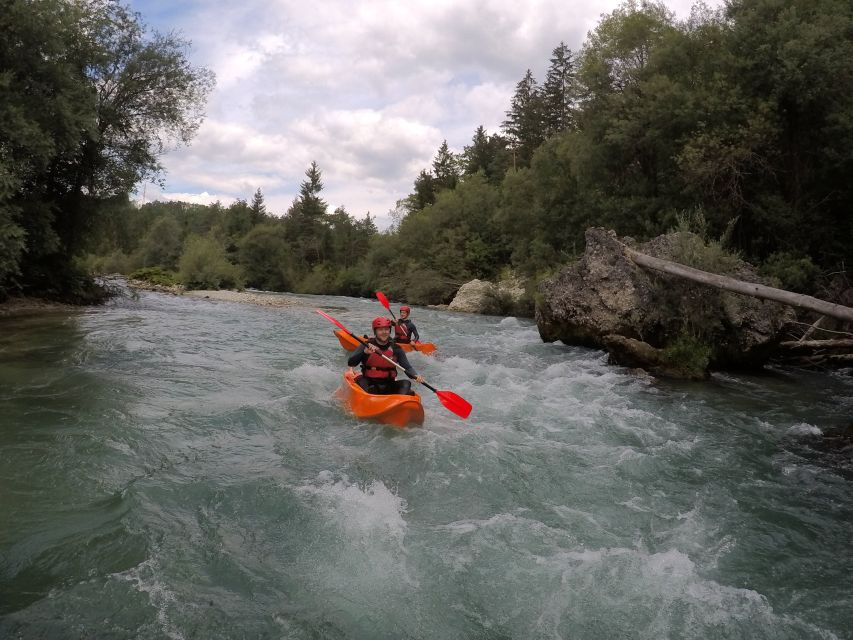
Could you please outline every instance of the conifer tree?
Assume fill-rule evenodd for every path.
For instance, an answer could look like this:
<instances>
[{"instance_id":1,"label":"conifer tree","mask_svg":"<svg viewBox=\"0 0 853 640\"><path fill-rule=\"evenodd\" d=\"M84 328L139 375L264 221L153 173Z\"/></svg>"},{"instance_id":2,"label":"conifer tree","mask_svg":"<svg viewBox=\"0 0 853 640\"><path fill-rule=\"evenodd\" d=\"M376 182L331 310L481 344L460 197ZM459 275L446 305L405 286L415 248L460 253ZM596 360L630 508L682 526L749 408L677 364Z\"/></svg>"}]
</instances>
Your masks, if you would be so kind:
<instances>
[{"instance_id":1,"label":"conifer tree","mask_svg":"<svg viewBox=\"0 0 853 640\"><path fill-rule=\"evenodd\" d=\"M438 189L452 189L456 187L459 179L458 161L456 157L449 149L446 138L439 148L433 162L433 173Z\"/></svg>"},{"instance_id":2,"label":"conifer tree","mask_svg":"<svg viewBox=\"0 0 853 640\"><path fill-rule=\"evenodd\" d=\"M562 42L553 51L542 92L543 98L544 123L545 135L548 137L574 126L574 111L573 106L575 95L575 63L571 50Z\"/></svg>"},{"instance_id":3,"label":"conifer tree","mask_svg":"<svg viewBox=\"0 0 853 640\"><path fill-rule=\"evenodd\" d=\"M512 99L510 110L506 112L507 118L503 123L503 128L509 139L514 153L514 163L518 166L528 166L535 150L544 141L543 110L543 101L541 91L530 69L516 86L516 90Z\"/></svg>"},{"instance_id":4,"label":"conifer tree","mask_svg":"<svg viewBox=\"0 0 853 640\"><path fill-rule=\"evenodd\" d=\"M251 212L252 224L255 225L261 223L267 215L267 211L265 206L264 199L260 186L254 194L251 204L248 206Z\"/></svg>"}]
</instances>

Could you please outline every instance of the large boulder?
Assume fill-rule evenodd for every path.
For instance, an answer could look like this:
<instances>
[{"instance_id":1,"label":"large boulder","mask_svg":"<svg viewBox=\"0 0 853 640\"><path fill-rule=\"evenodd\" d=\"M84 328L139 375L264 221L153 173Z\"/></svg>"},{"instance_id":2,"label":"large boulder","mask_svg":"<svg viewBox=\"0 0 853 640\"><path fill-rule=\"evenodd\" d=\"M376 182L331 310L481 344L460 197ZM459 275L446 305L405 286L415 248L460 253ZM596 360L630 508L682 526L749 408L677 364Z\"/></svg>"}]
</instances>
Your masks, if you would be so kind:
<instances>
[{"instance_id":1,"label":"large boulder","mask_svg":"<svg viewBox=\"0 0 853 640\"><path fill-rule=\"evenodd\" d=\"M462 285L447 309L455 311L484 314L503 315L512 313L526 315L522 305L526 292L523 279L510 274L496 283L475 279Z\"/></svg>"},{"instance_id":2,"label":"large boulder","mask_svg":"<svg viewBox=\"0 0 853 640\"><path fill-rule=\"evenodd\" d=\"M705 246L696 236L682 232L666 234L640 246L628 237L619 241L614 232L599 228L589 228L586 233L586 251L580 259L540 284L535 316L541 337L546 341L560 340L567 344L591 346L609 349L614 360L625 361L626 345L638 346L634 343L614 340L615 335L645 343L653 349L663 349L686 335L696 335L711 348L710 365L716 368L758 367L765 363L779 340L782 326L794 316L789 308L779 304L721 291L666 274L644 270L629 259L624 250L623 244L654 257L681 262L689 251ZM749 264L728 256L723 262L729 275L749 282L762 282Z\"/></svg>"},{"instance_id":3,"label":"large boulder","mask_svg":"<svg viewBox=\"0 0 853 640\"><path fill-rule=\"evenodd\" d=\"M489 282L476 279L462 285L449 305L448 310L472 313L487 314L497 312L496 305L496 290L495 285Z\"/></svg>"}]
</instances>

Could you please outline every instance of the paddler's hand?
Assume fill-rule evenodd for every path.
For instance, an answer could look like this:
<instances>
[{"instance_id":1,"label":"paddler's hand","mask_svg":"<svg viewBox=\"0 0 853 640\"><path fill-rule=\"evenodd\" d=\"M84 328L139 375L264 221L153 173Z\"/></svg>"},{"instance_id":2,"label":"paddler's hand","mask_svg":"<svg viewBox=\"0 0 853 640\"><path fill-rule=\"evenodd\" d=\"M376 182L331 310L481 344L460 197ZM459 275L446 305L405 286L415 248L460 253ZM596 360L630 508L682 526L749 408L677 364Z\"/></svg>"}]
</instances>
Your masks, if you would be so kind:
<instances>
[{"instance_id":1,"label":"paddler's hand","mask_svg":"<svg viewBox=\"0 0 853 640\"><path fill-rule=\"evenodd\" d=\"M424 383L424 379L422 375L417 375L415 378L415 380L419 383L423 384Z\"/></svg>"},{"instance_id":2,"label":"paddler's hand","mask_svg":"<svg viewBox=\"0 0 853 640\"><path fill-rule=\"evenodd\" d=\"M375 354L379 352L379 351L375 345L371 344L367 344L365 347L365 352L369 353L370 354Z\"/></svg>"}]
</instances>

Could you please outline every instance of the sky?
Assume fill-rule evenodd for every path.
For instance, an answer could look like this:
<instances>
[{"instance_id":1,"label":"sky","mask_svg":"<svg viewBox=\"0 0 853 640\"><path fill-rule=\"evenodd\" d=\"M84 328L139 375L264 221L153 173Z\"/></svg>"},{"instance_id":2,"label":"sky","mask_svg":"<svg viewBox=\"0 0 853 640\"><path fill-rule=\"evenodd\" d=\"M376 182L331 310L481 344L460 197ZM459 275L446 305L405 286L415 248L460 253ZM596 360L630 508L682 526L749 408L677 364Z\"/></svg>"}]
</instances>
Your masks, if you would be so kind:
<instances>
[{"instance_id":1,"label":"sky","mask_svg":"<svg viewBox=\"0 0 853 640\"><path fill-rule=\"evenodd\" d=\"M146 25L161 32L177 31L192 43L188 59L215 72L218 81L207 103L205 120L189 147L172 147L163 158L165 185L140 185L137 198L228 204L236 198L250 199L260 187L270 213L282 215L290 205L311 162L316 160L323 174L323 196L331 209L341 206L358 219L370 212L384 228L397 201L410 193L419 170L427 168L445 138L452 150L461 151L481 124L492 134L499 131L516 84L530 67L538 81L543 81L552 50L562 42L576 52L600 18L622 4L617 0L314 0L129 0ZM693 0L666 0L679 19L688 18ZM705 2L716 7L721 0Z\"/></svg>"}]
</instances>

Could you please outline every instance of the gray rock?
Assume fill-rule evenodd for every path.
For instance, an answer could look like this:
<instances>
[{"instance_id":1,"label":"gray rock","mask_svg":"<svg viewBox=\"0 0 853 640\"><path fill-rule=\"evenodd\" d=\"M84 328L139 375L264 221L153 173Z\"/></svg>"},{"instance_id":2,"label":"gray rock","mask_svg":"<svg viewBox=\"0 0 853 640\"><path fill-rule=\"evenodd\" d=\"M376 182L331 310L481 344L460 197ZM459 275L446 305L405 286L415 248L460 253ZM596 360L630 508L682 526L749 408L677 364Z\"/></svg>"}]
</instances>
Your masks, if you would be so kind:
<instances>
[{"instance_id":1,"label":"gray rock","mask_svg":"<svg viewBox=\"0 0 853 640\"><path fill-rule=\"evenodd\" d=\"M535 316L541 337L547 342L560 340L567 344L601 347L615 353L613 335L646 343L650 348L661 349L686 332L698 334L712 347L711 366L719 368L748 368L762 366L778 343L783 325L793 317L793 311L782 305L721 291L671 276L641 269L626 256L614 232L599 228L589 228L586 233L586 251L579 260L540 284ZM629 237L620 242L649 255L672 260L698 240L693 234L671 233L654 239L643 245L638 245ZM760 282L755 270L745 262L728 258L729 275L747 281ZM620 343L621 357L625 361L626 343ZM638 366L639 359L634 359L632 366Z\"/></svg>"},{"instance_id":2,"label":"gray rock","mask_svg":"<svg viewBox=\"0 0 853 640\"><path fill-rule=\"evenodd\" d=\"M472 313L486 314L495 312L496 287L493 283L476 279L462 285L454 298L449 305L448 310Z\"/></svg>"}]
</instances>

